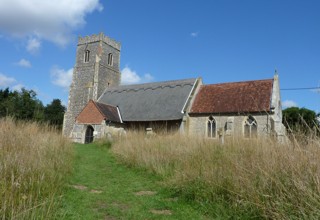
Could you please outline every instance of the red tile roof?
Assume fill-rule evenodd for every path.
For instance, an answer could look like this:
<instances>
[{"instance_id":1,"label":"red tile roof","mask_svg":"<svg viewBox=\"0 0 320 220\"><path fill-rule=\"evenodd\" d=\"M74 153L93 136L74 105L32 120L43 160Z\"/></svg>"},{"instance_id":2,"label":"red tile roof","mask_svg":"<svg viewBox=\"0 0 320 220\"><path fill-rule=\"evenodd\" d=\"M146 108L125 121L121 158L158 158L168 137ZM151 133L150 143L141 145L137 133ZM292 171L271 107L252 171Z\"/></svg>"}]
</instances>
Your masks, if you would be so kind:
<instances>
[{"instance_id":1,"label":"red tile roof","mask_svg":"<svg viewBox=\"0 0 320 220\"><path fill-rule=\"evenodd\" d=\"M96 102L92 101L91 99L88 103L77 117L76 119L77 123L92 124L101 124L102 120L107 120L120 123L121 122L117 107Z\"/></svg>"},{"instance_id":2,"label":"red tile roof","mask_svg":"<svg viewBox=\"0 0 320 220\"><path fill-rule=\"evenodd\" d=\"M270 112L270 107L272 92L273 83L273 79L268 79L264 80L248 81L240 82L226 83L207 85L202 85L199 91L191 108L190 113L198 114L205 113L237 113L260 112Z\"/></svg>"}]
</instances>

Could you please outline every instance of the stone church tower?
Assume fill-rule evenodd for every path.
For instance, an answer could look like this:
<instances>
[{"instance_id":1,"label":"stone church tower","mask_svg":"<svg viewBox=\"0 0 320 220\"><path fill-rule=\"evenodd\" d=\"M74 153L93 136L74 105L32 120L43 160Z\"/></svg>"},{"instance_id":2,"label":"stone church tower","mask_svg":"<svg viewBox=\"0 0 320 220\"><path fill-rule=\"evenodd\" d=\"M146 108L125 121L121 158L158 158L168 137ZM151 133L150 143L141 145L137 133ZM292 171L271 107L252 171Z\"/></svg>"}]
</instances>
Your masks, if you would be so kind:
<instances>
[{"instance_id":1,"label":"stone church tower","mask_svg":"<svg viewBox=\"0 0 320 220\"><path fill-rule=\"evenodd\" d=\"M90 99L96 101L106 88L120 85L120 54L121 44L100 33L99 35L95 35L84 37L79 37L78 42L76 56L76 63L73 72L73 78L70 87L67 112L66 112L64 117L63 132L64 136L70 136L75 120L75 119Z\"/></svg>"}]
</instances>

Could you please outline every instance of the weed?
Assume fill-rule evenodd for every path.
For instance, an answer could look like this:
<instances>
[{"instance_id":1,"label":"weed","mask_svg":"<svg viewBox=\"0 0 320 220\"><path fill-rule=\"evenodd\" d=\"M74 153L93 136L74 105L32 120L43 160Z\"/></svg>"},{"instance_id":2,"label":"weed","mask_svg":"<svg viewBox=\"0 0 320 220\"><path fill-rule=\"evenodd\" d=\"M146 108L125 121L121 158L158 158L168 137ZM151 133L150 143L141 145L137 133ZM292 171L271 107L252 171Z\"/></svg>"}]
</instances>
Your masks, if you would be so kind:
<instances>
[{"instance_id":1,"label":"weed","mask_svg":"<svg viewBox=\"0 0 320 220\"><path fill-rule=\"evenodd\" d=\"M59 201L62 187L65 182L65 176L70 170L71 166L72 149L69 142L65 139L54 128L44 125L40 125L36 123L15 121L13 118L2 118L0 121L0 219L47 219L54 216L54 211Z\"/></svg>"},{"instance_id":2,"label":"weed","mask_svg":"<svg viewBox=\"0 0 320 220\"><path fill-rule=\"evenodd\" d=\"M94 141L95 146L106 149L110 149L111 148L112 142L106 138L102 139L98 139Z\"/></svg>"},{"instance_id":3,"label":"weed","mask_svg":"<svg viewBox=\"0 0 320 220\"><path fill-rule=\"evenodd\" d=\"M245 140L240 138L227 139L223 147L216 142L208 139L175 135L167 136L158 136L151 138L145 138L144 133L128 133L127 138L116 141L112 150L122 161L131 166L146 168L152 172L164 177L165 184L174 191L176 195L190 202L195 202L204 212L216 217L217 212L221 214L223 218L237 217L250 218L294 219L309 218L320 218L320 164L318 160L320 156L320 140L315 136L309 137L307 142L302 143L296 140L285 144L280 144L266 138Z\"/></svg>"}]
</instances>

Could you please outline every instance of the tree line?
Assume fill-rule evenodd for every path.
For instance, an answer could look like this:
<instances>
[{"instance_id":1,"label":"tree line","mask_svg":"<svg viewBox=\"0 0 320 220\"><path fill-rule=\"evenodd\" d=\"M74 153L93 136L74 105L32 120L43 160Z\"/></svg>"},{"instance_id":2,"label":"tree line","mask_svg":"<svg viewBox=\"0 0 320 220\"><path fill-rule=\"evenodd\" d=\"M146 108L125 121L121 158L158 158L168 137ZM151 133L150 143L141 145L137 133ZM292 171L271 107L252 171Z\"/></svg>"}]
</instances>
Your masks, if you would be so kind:
<instances>
[{"instance_id":1,"label":"tree line","mask_svg":"<svg viewBox=\"0 0 320 220\"><path fill-rule=\"evenodd\" d=\"M316 112L306 108L292 107L291 107L284 110L283 111L283 122L289 132L300 132L307 133L311 131L314 131L319 134L320 130L320 113L317 114Z\"/></svg>"},{"instance_id":2,"label":"tree line","mask_svg":"<svg viewBox=\"0 0 320 220\"><path fill-rule=\"evenodd\" d=\"M20 120L26 120L31 121L44 122L57 127L58 129L62 129L64 113L66 109L61 103L61 99L54 99L51 103L44 106L42 102L38 99L35 91L22 88L21 91L10 91L8 88L0 90L0 117L10 116Z\"/></svg>"}]
</instances>

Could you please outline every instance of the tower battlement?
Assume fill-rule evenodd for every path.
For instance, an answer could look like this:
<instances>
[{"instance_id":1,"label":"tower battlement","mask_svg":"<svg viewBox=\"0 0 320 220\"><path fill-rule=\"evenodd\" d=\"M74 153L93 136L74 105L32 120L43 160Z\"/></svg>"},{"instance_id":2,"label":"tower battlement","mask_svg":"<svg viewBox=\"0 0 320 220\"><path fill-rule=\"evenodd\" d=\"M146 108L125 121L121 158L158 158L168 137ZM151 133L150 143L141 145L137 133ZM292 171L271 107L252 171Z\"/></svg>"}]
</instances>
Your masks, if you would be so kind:
<instances>
[{"instance_id":1,"label":"tower battlement","mask_svg":"<svg viewBox=\"0 0 320 220\"><path fill-rule=\"evenodd\" d=\"M81 45L91 43L102 41L120 51L121 47L121 43L116 41L105 35L103 34L105 33L102 33L98 34L94 34L90 36L80 37L78 39L78 46Z\"/></svg>"}]
</instances>

